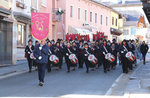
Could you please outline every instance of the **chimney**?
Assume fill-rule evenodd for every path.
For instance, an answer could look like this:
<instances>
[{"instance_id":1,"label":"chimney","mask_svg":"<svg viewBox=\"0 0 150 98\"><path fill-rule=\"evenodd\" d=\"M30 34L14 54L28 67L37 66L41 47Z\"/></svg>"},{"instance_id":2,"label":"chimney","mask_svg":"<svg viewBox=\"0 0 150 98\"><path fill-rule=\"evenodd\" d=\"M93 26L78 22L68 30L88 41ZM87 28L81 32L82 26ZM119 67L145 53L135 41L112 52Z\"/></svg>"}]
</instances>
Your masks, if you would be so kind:
<instances>
[{"instance_id":1,"label":"chimney","mask_svg":"<svg viewBox=\"0 0 150 98\"><path fill-rule=\"evenodd\" d=\"M122 0L122 4L125 4L126 0Z\"/></svg>"}]
</instances>

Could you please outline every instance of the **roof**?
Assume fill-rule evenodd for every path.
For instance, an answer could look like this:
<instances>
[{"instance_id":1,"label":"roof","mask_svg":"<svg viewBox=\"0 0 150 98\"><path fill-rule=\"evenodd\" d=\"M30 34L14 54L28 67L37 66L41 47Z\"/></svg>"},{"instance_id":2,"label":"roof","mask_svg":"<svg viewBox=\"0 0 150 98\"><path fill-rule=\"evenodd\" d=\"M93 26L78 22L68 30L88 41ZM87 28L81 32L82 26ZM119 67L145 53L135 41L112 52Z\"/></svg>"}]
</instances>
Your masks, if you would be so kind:
<instances>
[{"instance_id":1,"label":"roof","mask_svg":"<svg viewBox=\"0 0 150 98\"><path fill-rule=\"evenodd\" d=\"M126 0L124 4L141 4L141 1L139 0L129 0L131 1ZM118 3L118 4L122 4L122 1Z\"/></svg>"}]
</instances>

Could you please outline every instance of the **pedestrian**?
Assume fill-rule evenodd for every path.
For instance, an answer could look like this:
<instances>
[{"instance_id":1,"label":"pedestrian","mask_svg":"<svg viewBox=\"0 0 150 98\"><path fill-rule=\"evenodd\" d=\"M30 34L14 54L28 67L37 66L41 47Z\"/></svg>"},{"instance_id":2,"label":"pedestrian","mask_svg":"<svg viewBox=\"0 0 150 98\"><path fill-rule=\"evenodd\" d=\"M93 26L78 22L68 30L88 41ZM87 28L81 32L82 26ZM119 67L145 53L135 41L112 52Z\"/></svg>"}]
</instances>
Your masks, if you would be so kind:
<instances>
[{"instance_id":1,"label":"pedestrian","mask_svg":"<svg viewBox=\"0 0 150 98\"><path fill-rule=\"evenodd\" d=\"M39 86L43 86L44 82L45 72L46 66L48 62L48 59L49 47L46 45L45 40L42 40L40 44L36 46L33 52L35 59L36 57L36 62L38 65L38 70L39 82Z\"/></svg>"},{"instance_id":2,"label":"pedestrian","mask_svg":"<svg viewBox=\"0 0 150 98\"><path fill-rule=\"evenodd\" d=\"M143 57L143 63L145 66L146 61L145 63L146 57L146 55L149 49L148 45L144 42L146 41L143 41L141 46L140 49L141 52Z\"/></svg>"},{"instance_id":3,"label":"pedestrian","mask_svg":"<svg viewBox=\"0 0 150 98\"><path fill-rule=\"evenodd\" d=\"M28 63L29 68L29 72L33 71L32 70L33 62L34 57L33 59L33 54L34 46L32 44L32 40L30 40L29 39L28 44L25 49L26 56Z\"/></svg>"}]
</instances>

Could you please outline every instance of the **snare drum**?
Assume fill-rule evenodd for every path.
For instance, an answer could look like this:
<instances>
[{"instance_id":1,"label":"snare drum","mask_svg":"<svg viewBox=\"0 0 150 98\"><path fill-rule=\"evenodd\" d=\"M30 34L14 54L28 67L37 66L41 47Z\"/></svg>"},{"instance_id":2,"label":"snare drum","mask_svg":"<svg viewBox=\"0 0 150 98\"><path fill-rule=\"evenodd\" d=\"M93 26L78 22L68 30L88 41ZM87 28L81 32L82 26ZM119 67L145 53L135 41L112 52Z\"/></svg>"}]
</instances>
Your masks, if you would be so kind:
<instances>
[{"instance_id":1,"label":"snare drum","mask_svg":"<svg viewBox=\"0 0 150 98\"><path fill-rule=\"evenodd\" d=\"M73 64L75 64L79 61L78 60L75 54L71 54L70 53L69 58Z\"/></svg>"},{"instance_id":2,"label":"snare drum","mask_svg":"<svg viewBox=\"0 0 150 98\"><path fill-rule=\"evenodd\" d=\"M127 57L129 61L133 62L135 59L135 57L132 52L127 52L125 56L126 56L126 59Z\"/></svg>"},{"instance_id":3,"label":"snare drum","mask_svg":"<svg viewBox=\"0 0 150 98\"><path fill-rule=\"evenodd\" d=\"M88 59L92 64L96 64L98 61L96 57L93 55L91 53L88 57Z\"/></svg>"},{"instance_id":4,"label":"snare drum","mask_svg":"<svg viewBox=\"0 0 150 98\"><path fill-rule=\"evenodd\" d=\"M49 60L55 64L58 64L59 62L59 58L55 55L51 55L49 58Z\"/></svg>"},{"instance_id":5,"label":"snare drum","mask_svg":"<svg viewBox=\"0 0 150 98\"><path fill-rule=\"evenodd\" d=\"M35 59L34 55L33 54L32 52L30 55L30 59Z\"/></svg>"},{"instance_id":6,"label":"snare drum","mask_svg":"<svg viewBox=\"0 0 150 98\"><path fill-rule=\"evenodd\" d=\"M105 59L107 59L110 63L111 61L111 63L115 61L115 56L110 53L108 53L105 55Z\"/></svg>"}]
</instances>

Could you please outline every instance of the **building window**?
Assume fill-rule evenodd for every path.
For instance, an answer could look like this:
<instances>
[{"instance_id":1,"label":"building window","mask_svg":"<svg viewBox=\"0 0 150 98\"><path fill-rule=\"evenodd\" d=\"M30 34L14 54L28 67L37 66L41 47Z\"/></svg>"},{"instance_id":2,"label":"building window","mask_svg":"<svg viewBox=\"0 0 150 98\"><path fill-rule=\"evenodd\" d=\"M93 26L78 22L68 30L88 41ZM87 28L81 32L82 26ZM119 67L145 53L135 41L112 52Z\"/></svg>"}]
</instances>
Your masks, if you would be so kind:
<instances>
[{"instance_id":1,"label":"building window","mask_svg":"<svg viewBox=\"0 0 150 98\"><path fill-rule=\"evenodd\" d=\"M106 26L108 26L108 17L106 17Z\"/></svg>"},{"instance_id":2,"label":"building window","mask_svg":"<svg viewBox=\"0 0 150 98\"><path fill-rule=\"evenodd\" d=\"M37 9L38 7L38 1L36 0L31 0L31 4L32 8L33 8Z\"/></svg>"},{"instance_id":3,"label":"building window","mask_svg":"<svg viewBox=\"0 0 150 98\"><path fill-rule=\"evenodd\" d=\"M92 22L92 12L90 12L90 22Z\"/></svg>"},{"instance_id":4,"label":"building window","mask_svg":"<svg viewBox=\"0 0 150 98\"><path fill-rule=\"evenodd\" d=\"M42 5L46 7L47 5L47 4L46 0L42 0Z\"/></svg>"},{"instance_id":5,"label":"building window","mask_svg":"<svg viewBox=\"0 0 150 98\"><path fill-rule=\"evenodd\" d=\"M81 17L81 11L79 7L78 9L78 17L79 21Z\"/></svg>"},{"instance_id":6,"label":"building window","mask_svg":"<svg viewBox=\"0 0 150 98\"><path fill-rule=\"evenodd\" d=\"M124 35L129 35L129 30L127 28L126 30L122 30L124 31L123 34Z\"/></svg>"},{"instance_id":7,"label":"building window","mask_svg":"<svg viewBox=\"0 0 150 98\"><path fill-rule=\"evenodd\" d=\"M112 17L112 25L114 25L114 17Z\"/></svg>"},{"instance_id":8,"label":"building window","mask_svg":"<svg viewBox=\"0 0 150 98\"><path fill-rule=\"evenodd\" d=\"M97 23L97 13L95 13L95 23Z\"/></svg>"},{"instance_id":9,"label":"building window","mask_svg":"<svg viewBox=\"0 0 150 98\"><path fill-rule=\"evenodd\" d=\"M73 17L73 6L70 6L70 17Z\"/></svg>"},{"instance_id":10,"label":"building window","mask_svg":"<svg viewBox=\"0 0 150 98\"><path fill-rule=\"evenodd\" d=\"M85 21L87 21L87 10L85 10Z\"/></svg>"},{"instance_id":11,"label":"building window","mask_svg":"<svg viewBox=\"0 0 150 98\"><path fill-rule=\"evenodd\" d=\"M100 18L101 20L101 26L103 23L103 16L102 14Z\"/></svg>"},{"instance_id":12,"label":"building window","mask_svg":"<svg viewBox=\"0 0 150 98\"><path fill-rule=\"evenodd\" d=\"M117 24L118 20L116 18L116 27L118 23Z\"/></svg>"},{"instance_id":13,"label":"building window","mask_svg":"<svg viewBox=\"0 0 150 98\"><path fill-rule=\"evenodd\" d=\"M16 0L23 3L24 3L25 0ZM9 0L4 0L7 1Z\"/></svg>"},{"instance_id":14,"label":"building window","mask_svg":"<svg viewBox=\"0 0 150 98\"><path fill-rule=\"evenodd\" d=\"M25 46L25 43L26 39L25 41L26 37L25 30L25 25L23 24L18 24L17 28L18 26L17 39L17 46Z\"/></svg>"}]
</instances>

